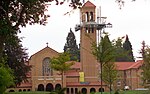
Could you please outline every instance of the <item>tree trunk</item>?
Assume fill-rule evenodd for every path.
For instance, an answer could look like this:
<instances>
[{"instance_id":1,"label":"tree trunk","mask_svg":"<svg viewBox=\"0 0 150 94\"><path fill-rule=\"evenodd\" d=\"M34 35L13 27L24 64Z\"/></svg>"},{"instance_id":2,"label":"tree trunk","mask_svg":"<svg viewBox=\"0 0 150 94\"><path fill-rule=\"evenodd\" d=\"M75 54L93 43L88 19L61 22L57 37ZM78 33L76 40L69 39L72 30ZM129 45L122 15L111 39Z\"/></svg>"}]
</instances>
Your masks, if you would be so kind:
<instances>
[{"instance_id":1,"label":"tree trunk","mask_svg":"<svg viewBox=\"0 0 150 94\"><path fill-rule=\"evenodd\" d=\"M5 40L3 36L0 36L0 63L2 63L2 59L4 46L4 40Z\"/></svg>"},{"instance_id":2,"label":"tree trunk","mask_svg":"<svg viewBox=\"0 0 150 94\"><path fill-rule=\"evenodd\" d=\"M112 85L110 83L110 94L112 94L112 86L111 88Z\"/></svg>"}]
</instances>

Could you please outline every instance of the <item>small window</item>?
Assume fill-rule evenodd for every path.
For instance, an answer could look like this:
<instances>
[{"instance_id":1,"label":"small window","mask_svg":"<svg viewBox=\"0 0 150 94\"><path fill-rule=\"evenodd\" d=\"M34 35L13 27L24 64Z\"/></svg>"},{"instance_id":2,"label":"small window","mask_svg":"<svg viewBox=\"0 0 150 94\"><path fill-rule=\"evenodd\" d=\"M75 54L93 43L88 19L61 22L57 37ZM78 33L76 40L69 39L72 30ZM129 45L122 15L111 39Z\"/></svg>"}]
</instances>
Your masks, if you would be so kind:
<instances>
[{"instance_id":1,"label":"small window","mask_svg":"<svg viewBox=\"0 0 150 94\"><path fill-rule=\"evenodd\" d=\"M90 21L94 21L94 19L93 12L90 12Z\"/></svg>"},{"instance_id":2,"label":"small window","mask_svg":"<svg viewBox=\"0 0 150 94\"><path fill-rule=\"evenodd\" d=\"M86 22L90 21L89 20L89 14L90 13L86 12Z\"/></svg>"}]
</instances>

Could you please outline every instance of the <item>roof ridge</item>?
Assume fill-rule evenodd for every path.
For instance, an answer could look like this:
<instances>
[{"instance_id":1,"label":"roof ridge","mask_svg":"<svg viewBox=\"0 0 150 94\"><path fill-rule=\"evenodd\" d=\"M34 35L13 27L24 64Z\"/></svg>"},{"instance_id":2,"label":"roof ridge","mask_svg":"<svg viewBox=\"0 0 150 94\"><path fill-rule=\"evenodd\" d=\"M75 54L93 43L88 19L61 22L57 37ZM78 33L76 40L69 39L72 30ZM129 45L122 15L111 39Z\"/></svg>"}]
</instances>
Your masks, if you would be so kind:
<instances>
[{"instance_id":1,"label":"roof ridge","mask_svg":"<svg viewBox=\"0 0 150 94\"><path fill-rule=\"evenodd\" d=\"M40 52L47 48L51 49L52 50L57 53L60 53L50 47L48 46L47 46L42 49L38 51L30 56L29 60L35 55Z\"/></svg>"},{"instance_id":2,"label":"roof ridge","mask_svg":"<svg viewBox=\"0 0 150 94\"><path fill-rule=\"evenodd\" d=\"M81 7L96 7L92 2L88 0L85 4L84 2L84 5Z\"/></svg>"}]
</instances>

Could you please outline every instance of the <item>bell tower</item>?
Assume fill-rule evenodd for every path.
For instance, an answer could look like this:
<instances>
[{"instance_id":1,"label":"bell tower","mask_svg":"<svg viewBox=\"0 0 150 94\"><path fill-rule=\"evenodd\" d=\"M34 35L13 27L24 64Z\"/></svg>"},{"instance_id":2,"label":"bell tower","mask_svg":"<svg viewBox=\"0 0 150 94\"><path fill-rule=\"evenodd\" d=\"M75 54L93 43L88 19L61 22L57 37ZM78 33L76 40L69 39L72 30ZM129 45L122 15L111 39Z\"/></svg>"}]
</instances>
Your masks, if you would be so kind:
<instances>
[{"instance_id":1,"label":"bell tower","mask_svg":"<svg viewBox=\"0 0 150 94\"><path fill-rule=\"evenodd\" d=\"M98 71L97 64L98 64L96 59L92 53L92 43L95 42L96 42L97 38L96 32L96 28L94 26L96 17L95 13L96 7L94 4L89 1L87 1L82 7L80 10L80 15L81 15L80 19L81 21L80 25L81 23L80 32L80 52L81 66L83 73L84 71L85 82L97 81L98 79Z\"/></svg>"}]
</instances>

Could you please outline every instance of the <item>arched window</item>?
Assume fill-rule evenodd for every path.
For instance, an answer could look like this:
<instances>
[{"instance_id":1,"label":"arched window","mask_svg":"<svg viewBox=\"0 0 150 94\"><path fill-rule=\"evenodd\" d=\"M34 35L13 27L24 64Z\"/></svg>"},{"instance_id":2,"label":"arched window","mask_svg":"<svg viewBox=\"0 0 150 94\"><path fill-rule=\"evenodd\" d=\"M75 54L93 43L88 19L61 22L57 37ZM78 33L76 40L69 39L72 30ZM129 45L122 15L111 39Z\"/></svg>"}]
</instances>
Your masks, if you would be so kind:
<instances>
[{"instance_id":1,"label":"arched window","mask_svg":"<svg viewBox=\"0 0 150 94\"><path fill-rule=\"evenodd\" d=\"M71 89L71 94L75 93L74 92L74 89L72 87Z\"/></svg>"},{"instance_id":2,"label":"arched window","mask_svg":"<svg viewBox=\"0 0 150 94\"><path fill-rule=\"evenodd\" d=\"M75 94L79 93L78 92L78 88L75 88Z\"/></svg>"},{"instance_id":3,"label":"arched window","mask_svg":"<svg viewBox=\"0 0 150 94\"><path fill-rule=\"evenodd\" d=\"M46 91L50 91L50 92L54 90L53 84L49 83L46 85Z\"/></svg>"},{"instance_id":4,"label":"arched window","mask_svg":"<svg viewBox=\"0 0 150 94\"><path fill-rule=\"evenodd\" d=\"M85 17L86 20L84 21L88 22L89 20L89 14L90 13L86 12L86 19Z\"/></svg>"},{"instance_id":5,"label":"arched window","mask_svg":"<svg viewBox=\"0 0 150 94\"><path fill-rule=\"evenodd\" d=\"M67 88L67 94L69 94L69 88Z\"/></svg>"},{"instance_id":6,"label":"arched window","mask_svg":"<svg viewBox=\"0 0 150 94\"><path fill-rule=\"evenodd\" d=\"M61 89L61 84L56 84L55 86L55 90L57 90Z\"/></svg>"},{"instance_id":7,"label":"arched window","mask_svg":"<svg viewBox=\"0 0 150 94\"><path fill-rule=\"evenodd\" d=\"M90 21L94 21L94 19L93 12L90 12Z\"/></svg>"},{"instance_id":8,"label":"arched window","mask_svg":"<svg viewBox=\"0 0 150 94\"><path fill-rule=\"evenodd\" d=\"M50 59L51 58L47 57L43 59L42 67L43 75L44 76L51 76L52 74L52 70L50 64L51 66Z\"/></svg>"},{"instance_id":9,"label":"arched window","mask_svg":"<svg viewBox=\"0 0 150 94\"><path fill-rule=\"evenodd\" d=\"M44 91L44 85L43 84L39 84L38 87L37 91Z\"/></svg>"}]
</instances>

